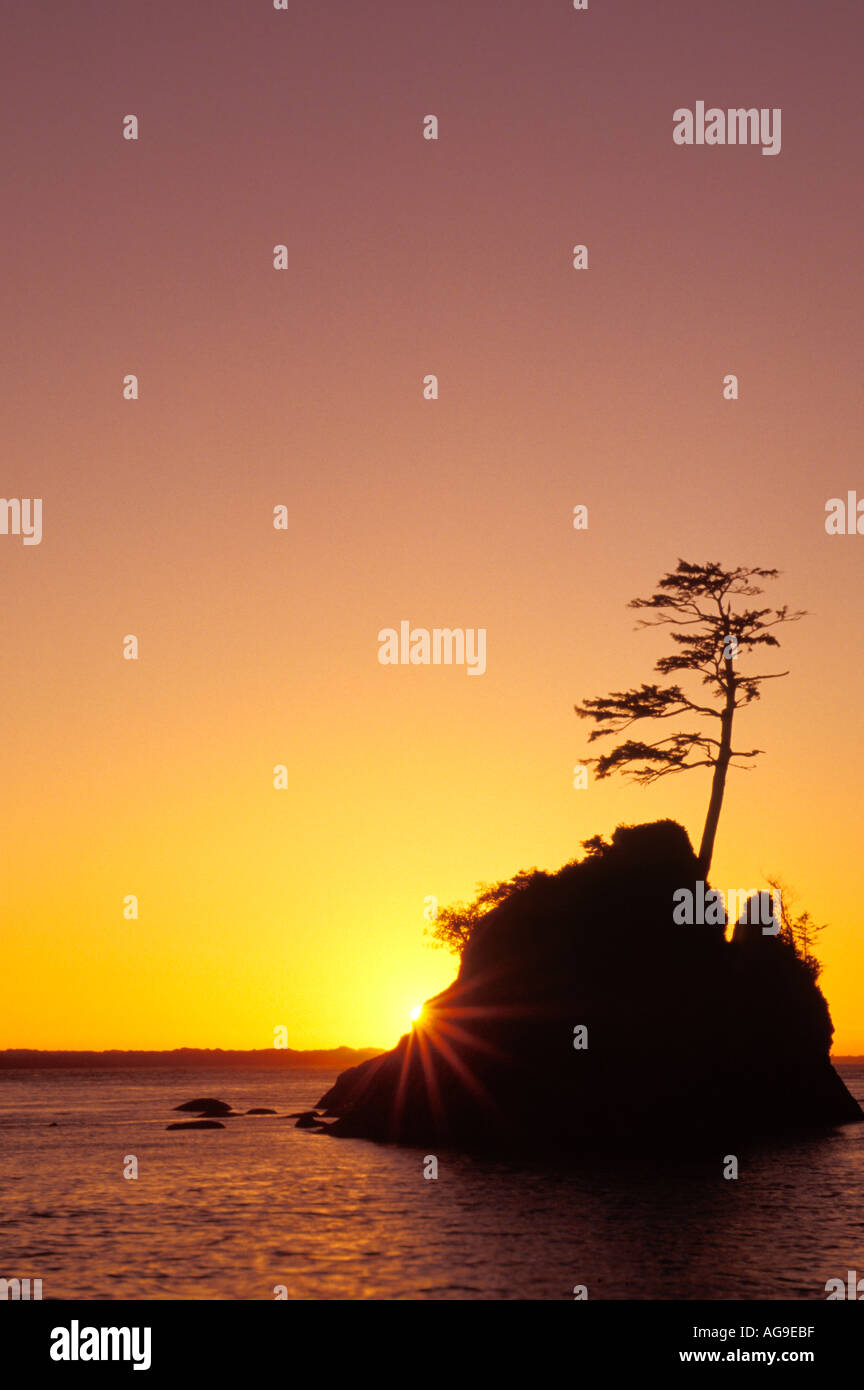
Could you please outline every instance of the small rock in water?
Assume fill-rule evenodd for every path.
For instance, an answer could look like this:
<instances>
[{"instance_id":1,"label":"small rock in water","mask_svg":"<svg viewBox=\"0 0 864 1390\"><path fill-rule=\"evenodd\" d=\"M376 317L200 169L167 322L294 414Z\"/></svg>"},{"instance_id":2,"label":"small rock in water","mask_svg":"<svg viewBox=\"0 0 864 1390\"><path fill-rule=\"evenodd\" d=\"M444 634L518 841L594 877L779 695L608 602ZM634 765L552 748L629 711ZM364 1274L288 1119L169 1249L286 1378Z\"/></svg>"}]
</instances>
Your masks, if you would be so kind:
<instances>
[{"instance_id":1,"label":"small rock in water","mask_svg":"<svg viewBox=\"0 0 864 1390\"><path fill-rule=\"evenodd\" d=\"M225 1127L220 1121L211 1119L200 1119L198 1120L174 1122L166 1126L166 1130L211 1129L224 1129Z\"/></svg>"},{"instance_id":2,"label":"small rock in water","mask_svg":"<svg viewBox=\"0 0 864 1390\"><path fill-rule=\"evenodd\" d=\"M203 1098L191 1100L174 1107L175 1110L196 1113L209 1117L233 1114L232 1107L224 1101L211 1098Z\"/></svg>"},{"instance_id":3,"label":"small rock in water","mask_svg":"<svg viewBox=\"0 0 864 1390\"><path fill-rule=\"evenodd\" d=\"M250 1115L273 1115L277 1113L275 1110L267 1108L255 1108L249 1109L246 1113Z\"/></svg>"}]
</instances>

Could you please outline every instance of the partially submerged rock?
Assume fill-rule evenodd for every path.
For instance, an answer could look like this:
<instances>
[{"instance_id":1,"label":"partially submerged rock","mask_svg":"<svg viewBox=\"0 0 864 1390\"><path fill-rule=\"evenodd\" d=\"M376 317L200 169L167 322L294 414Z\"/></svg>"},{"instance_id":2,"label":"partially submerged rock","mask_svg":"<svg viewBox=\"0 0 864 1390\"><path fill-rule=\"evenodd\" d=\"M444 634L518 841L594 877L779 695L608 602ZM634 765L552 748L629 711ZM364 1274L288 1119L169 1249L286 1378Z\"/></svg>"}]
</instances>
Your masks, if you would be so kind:
<instances>
[{"instance_id":1,"label":"partially submerged rock","mask_svg":"<svg viewBox=\"0 0 864 1390\"><path fill-rule=\"evenodd\" d=\"M295 1125L296 1128L312 1128L322 1124L320 1118L316 1115L314 1111L300 1112Z\"/></svg>"},{"instance_id":2,"label":"partially submerged rock","mask_svg":"<svg viewBox=\"0 0 864 1390\"><path fill-rule=\"evenodd\" d=\"M224 1129L225 1127L220 1121L211 1119L199 1119L197 1120L174 1122L166 1126L166 1130L190 1130L213 1129Z\"/></svg>"},{"instance_id":3,"label":"partially submerged rock","mask_svg":"<svg viewBox=\"0 0 864 1390\"><path fill-rule=\"evenodd\" d=\"M212 1098L202 1098L188 1101L174 1107L175 1111L184 1111L210 1117L230 1115L235 1113L227 1102Z\"/></svg>"}]
</instances>

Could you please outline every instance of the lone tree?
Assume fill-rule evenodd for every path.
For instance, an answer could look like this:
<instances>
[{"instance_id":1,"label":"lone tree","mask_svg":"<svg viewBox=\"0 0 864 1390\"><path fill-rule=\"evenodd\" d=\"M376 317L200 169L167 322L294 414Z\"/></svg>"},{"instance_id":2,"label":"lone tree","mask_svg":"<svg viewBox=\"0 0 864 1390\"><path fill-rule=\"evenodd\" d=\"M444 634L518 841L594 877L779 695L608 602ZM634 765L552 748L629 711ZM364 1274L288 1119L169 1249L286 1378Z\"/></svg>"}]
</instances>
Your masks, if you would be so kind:
<instances>
[{"instance_id":1,"label":"lone tree","mask_svg":"<svg viewBox=\"0 0 864 1390\"><path fill-rule=\"evenodd\" d=\"M711 793L698 858L703 879L710 867L729 766L744 766L733 760L756 758L764 749L739 750L732 747L732 728L736 709L761 697L761 682L790 674L739 674L735 663L741 655L758 646L780 646L770 629L805 616L804 611L737 606L736 600L753 598L764 591L752 581L777 578L779 571L759 568L723 569L718 563L694 564L679 560L675 571L663 577L651 598L631 600L630 608L652 611L656 616L639 621L638 627L666 625L686 630L669 633L677 649L657 661L653 669L665 676L678 671L700 673L711 704L691 699L679 685L643 684L637 688L588 700L574 707L580 716L593 719L598 727L591 732L589 741L621 733L636 721L675 719L695 714L700 721L714 720L715 737L701 731L677 732L649 743L629 738L604 755L584 761L595 764L598 780L620 771L646 785L664 776L698 767L713 767Z\"/></svg>"}]
</instances>

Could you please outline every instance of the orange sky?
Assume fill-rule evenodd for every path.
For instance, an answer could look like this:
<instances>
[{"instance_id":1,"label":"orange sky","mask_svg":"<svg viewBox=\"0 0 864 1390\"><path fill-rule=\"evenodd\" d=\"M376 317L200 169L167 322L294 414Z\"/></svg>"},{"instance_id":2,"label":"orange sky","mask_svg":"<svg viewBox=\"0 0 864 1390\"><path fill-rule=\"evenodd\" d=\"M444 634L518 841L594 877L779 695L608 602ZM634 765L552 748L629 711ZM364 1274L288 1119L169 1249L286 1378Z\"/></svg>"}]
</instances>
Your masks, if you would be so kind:
<instances>
[{"instance_id":1,"label":"orange sky","mask_svg":"<svg viewBox=\"0 0 864 1390\"><path fill-rule=\"evenodd\" d=\"M864 1053L860 725L863 538L825 535L824 502L864 483L861 476L860 11L838 1L697 6L596 3L576 14L563 1L299 6L288 12L215 0L119 7L100 0L87 7L20 7L10 18L3 304L4 496L44 498L42 545L0 535L4 821L0 1047L266 1047L282 1023L294 1047L393 1043L415 1004L450 980L455 962L423 941L425 895L449 902L524 866L556 867L617 823L675 816L698 844L708 793L707 773L642 789L617 780L575 792L571 769L588 745L573 702L647 679L663 638L637 631L625 605L683 557L782 568L767 598L813 614L787 631L776 667L793 671L741 718L741 745L767 748L756 772L731 774L711 878L719 888L756 886L778 873L829 928L820 944L838 1051ZM673 145L672 112L697 102L783 108L783 152ZM486 627L487 673L378 665L377 631L406 619L419 626ZM124 634L140 637L140 661L120 659ZM589 245L590 270L570 268L575 242ZM124 114L140 116L139 141L120 138ZM122 400L123 376L138 373L142 398ZM725 373L740 376L740 400L722 400ZM571 529L574 504L589 505L589 531ZM426 113L439 115L440 140L421 138ZM439 375L440 400L422 399L425 374ZM289 270L272 269L274 244L289 246ZM139 896L139 921L123 920L123 897ZM273 790L273 765L288 766L289 790ZM287 532L271 527L277 503L290 512Z\"/></svg>"}]
</instances>

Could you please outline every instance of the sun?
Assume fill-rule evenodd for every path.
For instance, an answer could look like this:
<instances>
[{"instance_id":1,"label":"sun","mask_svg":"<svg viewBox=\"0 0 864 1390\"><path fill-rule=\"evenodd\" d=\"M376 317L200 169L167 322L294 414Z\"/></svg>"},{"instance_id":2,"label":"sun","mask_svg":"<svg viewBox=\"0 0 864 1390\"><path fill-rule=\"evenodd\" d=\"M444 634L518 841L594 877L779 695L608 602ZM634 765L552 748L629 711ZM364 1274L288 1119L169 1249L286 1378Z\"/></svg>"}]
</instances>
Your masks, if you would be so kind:
<instances>
[{"instance_id":1,"label":"sun","mask_svg":"<svg viewBox=\"0 0 864 1390\"><path fill-rule=\"evenodd\" d=\"M423 1010L423 1004L417 1004L411 1011L410 1017L412 1022L413 1023L419 1020Z\"/></svg>"}]
</instances>

